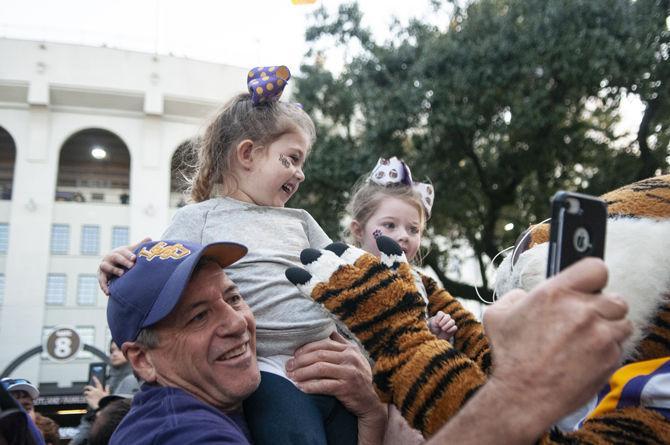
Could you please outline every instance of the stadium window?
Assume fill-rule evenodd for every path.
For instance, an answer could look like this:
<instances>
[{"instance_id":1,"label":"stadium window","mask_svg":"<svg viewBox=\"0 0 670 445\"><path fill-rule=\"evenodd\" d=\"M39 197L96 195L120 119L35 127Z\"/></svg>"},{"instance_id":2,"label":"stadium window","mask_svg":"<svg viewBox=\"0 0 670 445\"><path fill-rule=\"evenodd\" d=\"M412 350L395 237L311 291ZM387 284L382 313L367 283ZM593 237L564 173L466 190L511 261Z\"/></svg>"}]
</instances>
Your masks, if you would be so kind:
<instances>
[{"instance_id":1,"label":"stadium window","mask_svg":"<svg viewBox=\"0 0 670 445\"><path fill-rule=\"evenodd\" d=\"M77 305L84 305L88 306L96 304L98 284L96 275L82 275L84 274L78 276Z\"/></svg>"},{"instance_id":2,"label":"stadium window","mask_svg":"<svg viewBox=\"0 0 670 445\"><path fill-rule=\"evenodd\" d=\"M129 241L129 228L126 226L116 226L112 228L112 242L111 248L113 249L122 246L128 245Z\"/></svg>"},{"instance_id":3,"label":"stadium window","mask_svg":"<svg viewBox=\"0 0 670 445\"><path fill-rule=\"evenodd\" d=\"M45 301L47 305L64 305L66 297L66 288L67 278L65 274L48 274Z\"/></svg>"},{"instance_id":4,"label":"stadium window","mask_svg":"<svg viewBox=\"0 0 670 445\"><path fill-rule=\"evenodd\" d=\"M99 243L100 239L99 233L100 231L99 226L93 225L83 225L82 228L81 246L80 248L81 254L86 255L99 255Z\"/></svg>"},{"instance_id":5,"label":"stadium window","mask_svg":"<svg viewBox=\"0 0 670 445\"><path fill-rule=\"evenodd\" d=\"M8 245L8 223L0 223L0 254L5 254L7 253Z\"/></svg>"},{"instance_id":6,"label":"stadium window","mask_svg":"<svg viewBox=\"0 0 670 445\"><path fill-rule=\"evenodd\" d=\"M69 225L65 224L53 224L51 234L51 254L68 254L69 250Z\"/></svg>"}]
</instances>

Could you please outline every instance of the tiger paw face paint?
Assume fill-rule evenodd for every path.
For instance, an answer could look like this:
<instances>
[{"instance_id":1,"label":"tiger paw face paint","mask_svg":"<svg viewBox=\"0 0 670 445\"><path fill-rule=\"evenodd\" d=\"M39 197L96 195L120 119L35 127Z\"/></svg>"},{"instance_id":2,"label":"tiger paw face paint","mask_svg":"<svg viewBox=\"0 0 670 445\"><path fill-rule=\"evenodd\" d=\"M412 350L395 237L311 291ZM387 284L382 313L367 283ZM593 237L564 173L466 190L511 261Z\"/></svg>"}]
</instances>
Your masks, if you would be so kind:
<instances>
[{"instance_id":1,"label":"tiger paw face paint","mask_svg":"<svg viewBox=\"0 0 670 445\"><path fill-rule=\"evenodd\" d=\"M288 158L282 153L283 154L279 154L279 161L286 169L290 168L291 164Z\"/></svg>"}]
</instances>

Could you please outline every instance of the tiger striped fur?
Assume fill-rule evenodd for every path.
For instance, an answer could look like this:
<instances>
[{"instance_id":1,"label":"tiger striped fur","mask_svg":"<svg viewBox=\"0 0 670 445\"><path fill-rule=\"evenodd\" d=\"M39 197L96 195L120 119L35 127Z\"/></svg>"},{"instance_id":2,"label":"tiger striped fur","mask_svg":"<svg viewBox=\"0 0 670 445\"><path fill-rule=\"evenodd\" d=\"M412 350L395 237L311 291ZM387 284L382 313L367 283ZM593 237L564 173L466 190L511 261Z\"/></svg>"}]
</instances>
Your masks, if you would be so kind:
<instances>
[{"instance_id":1,"label":"tiger striped fur","mask_svg":"<svg viewBox=\"0 0 670 445\"><path fill-rule=\"evenodd\" d=\"M543 437L539 444L590 445L632 444L649 445L662 445L670 443L670 423L661 415L653 411L636 407L630 407L613 411L606 415L597 417L586 422L584 426L575 432L563 433L555 428Z\"/></svg>"}]
</instances>

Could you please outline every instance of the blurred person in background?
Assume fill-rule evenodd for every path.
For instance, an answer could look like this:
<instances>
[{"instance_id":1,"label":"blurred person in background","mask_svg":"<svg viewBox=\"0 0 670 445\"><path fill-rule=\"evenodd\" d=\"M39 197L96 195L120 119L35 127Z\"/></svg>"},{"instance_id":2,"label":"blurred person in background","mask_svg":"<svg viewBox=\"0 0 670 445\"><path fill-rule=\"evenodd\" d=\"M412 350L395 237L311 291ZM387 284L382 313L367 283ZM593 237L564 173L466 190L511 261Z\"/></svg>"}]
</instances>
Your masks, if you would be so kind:
<instances>
[{"instance_id":1,"label":"blurred person in background","mask_svg":"<svg viewBox=\"0 0 670 445\"><path fill-rule=\"evenodd\" d=\"M134 394L139 388L139 384L132 372L132 368L117 345L111 340L110 345L109 365L111 365L109 371L106 381L107 385L103 387L102 383L94 376L92 382L84 388L84 395L89 406L93 410L98 409L99 401L105 396L117 394Z\"/></svg>"},{"instance_id":2,"label":"blurred person in background","mask_svg":"<svg viewBox=\"0 0 670 445\"><path fill-rule=\"evenodd\" d=\"M59 425L55 421L48 417L42 415L36 412L35 415L35 424L42 434L46 445L59 445L60 443Z\"/></svg>"},{"instance_id":3,"label":"blurred person in background","mask_svg":"<svg viewBox=\"0 0 670 445\"><path fill-rule=\"evenodd\" d=\"M36 412L34 408L34 402L39 396L39 390L29 380L17 378L3 378L0 382L1 391L0 398L0 445L9 444L26 445L33 444L60 445L59 426L55 421ZM24 412L20 410L19 405L23 408Z\"/></svg>"},{"instance_id":4,"label":"blurred person in background","mask_svg":"<svg viewBox=\"0 0 670 445\"><path fill-rule=\"evenodd\" d=\"M95 376L84 389L84 394L88 407L88 412L82 417L77 435L71 440L71 445L87 445L91 427L95 419L96 411L99 407L100 400L109 395L124 394L134 394L139 388L139 384L132 371L130 364L126 359L121 351L115 343L111 340L109 352L109 363L110 365L105 387Z\"/></svg>"},{"instance_id":5,"label":"blurred person in background","mask_svg":"<svg viewBox=\"0 0 670 445\"><path fill-rule=\"evenodd\" d=\"M36 386L26 379L3 378L1 382L3 386L9 393L23 408L33 421L35 420L34 400L39 397L39 391Z\"/></svg>"},{"instance_id":6,"label":"blurred person in background","mask_svg":"<svg viewBox=\"0 0 670 445\"><path fill-rule=\"evenodd\" d=\"M99 400L99 407L96 413L95 419L91 427L88 444L92 445L107 445L109 442L113 433L130 409L132 401L132 396L128 395L108 395Z\"/></svg>"}]
</instances>

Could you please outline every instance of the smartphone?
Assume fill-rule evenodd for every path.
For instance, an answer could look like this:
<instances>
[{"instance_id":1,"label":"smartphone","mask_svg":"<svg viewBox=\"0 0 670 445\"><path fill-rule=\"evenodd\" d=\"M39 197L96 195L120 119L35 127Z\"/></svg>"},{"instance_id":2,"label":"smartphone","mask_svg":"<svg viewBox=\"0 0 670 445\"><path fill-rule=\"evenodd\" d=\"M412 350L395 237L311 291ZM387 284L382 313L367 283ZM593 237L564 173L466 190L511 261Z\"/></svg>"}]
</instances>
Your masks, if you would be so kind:
<instances>
[{"instance_id":1,"label":"smartphone","mask_svg":"<svg viewBox=\"0 0 670 445\"><path fill-rule=\"evenodd\" d=\"M103 387L105 386L106 364L102 362L89 363L89 374L88 379L89 385L94 385L93 377L96 377Z\"/></svg>"},{"instance_id":2,"label":"smartphone","mask_svg":"<svg viewBox=\"0 0 670 445\"><path fill-rule=\"evenodd\" d=\"M588 195L562 191L558 191L552 199L552 214L550 228L550 236L547 272L547 277L551 277L580 259L590 256L604 258L607 217L607 203L600 198Z\"/></svg>"}]
</instances>

